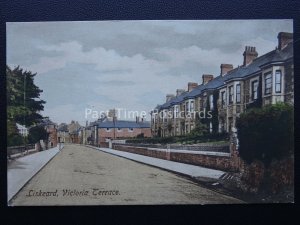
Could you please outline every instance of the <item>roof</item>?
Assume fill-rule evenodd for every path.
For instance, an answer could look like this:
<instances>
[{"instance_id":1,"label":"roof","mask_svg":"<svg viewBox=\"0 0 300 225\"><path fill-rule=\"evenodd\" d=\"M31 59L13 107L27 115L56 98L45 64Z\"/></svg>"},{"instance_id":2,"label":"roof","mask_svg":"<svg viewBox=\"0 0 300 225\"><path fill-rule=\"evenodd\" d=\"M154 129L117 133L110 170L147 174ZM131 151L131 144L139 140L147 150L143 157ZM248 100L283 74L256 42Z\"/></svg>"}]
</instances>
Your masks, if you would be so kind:
<instances>
[{"instance_id":1,"label":"roof","mask_svg":"<svg viewBox=\"0 0 300 225\"><path fill-rule=\"evenodd\" d=\"M218 76L211 80L205 85L202 84L198 86L193 90L189 92L185 92L156 108L157 110L166 109L171 106L181 102L187 99L196 97L200 95L207 90L219 88L221 87L231 80L244 78L252 75L260 71L263 66L268 65L273 63L284 62L292 58L293 56L293 42L290 42L284 49L280 50L276 49L257 58L250 64L246 66L240 66L230 71L224 76Z\"/></svg>"},{"instance_id":2,"label":"roof","mask_svg":"<svg viewBox=\"0 0 300 225\"><path fill-rule=\"evenodd\" d=\"M252 63L246 66L236 68L235 70L229 71L227 75L225 76L226 80L224 81L228 81L233 79L242 78L249 76L258 72L261 71L261 67L268 65L273 63L284 62L288 60L293 57L293 43L290 43L283 49L281 51L277 49L263 55L255 59L254 59Z\"/></svg>"},{"instance_id":3,"label":"roof","mask_svg":"<svg viewBox=\"0 0 300 225\"><path fill-rule=\"evenodd\" d=\"M119 120L115 121L115 123L112 121L106 121L99 123L98 124L98 128L115 128L113 127L120 128L150 128L150 123L148 122L144 122L128 121Z\"/></svg>"}]
</instances>

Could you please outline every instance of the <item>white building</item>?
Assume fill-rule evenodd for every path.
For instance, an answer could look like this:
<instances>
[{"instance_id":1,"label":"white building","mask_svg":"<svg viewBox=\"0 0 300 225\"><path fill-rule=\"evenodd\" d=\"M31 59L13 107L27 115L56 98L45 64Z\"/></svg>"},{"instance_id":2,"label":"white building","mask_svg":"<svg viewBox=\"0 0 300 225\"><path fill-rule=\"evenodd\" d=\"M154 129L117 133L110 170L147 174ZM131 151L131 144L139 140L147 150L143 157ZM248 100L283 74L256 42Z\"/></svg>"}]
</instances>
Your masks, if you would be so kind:
<instances>
[{"instance_id":1,"label":"white building","mask_svg":"<svg viewBox=\"0 0 300 225\"><path fill-rule=\"evenodd\" d=\"M17 123L16 122L17 128L20 134L24 137L28 136L28 129L24 126Z\"/></svg>"}]
</instances>

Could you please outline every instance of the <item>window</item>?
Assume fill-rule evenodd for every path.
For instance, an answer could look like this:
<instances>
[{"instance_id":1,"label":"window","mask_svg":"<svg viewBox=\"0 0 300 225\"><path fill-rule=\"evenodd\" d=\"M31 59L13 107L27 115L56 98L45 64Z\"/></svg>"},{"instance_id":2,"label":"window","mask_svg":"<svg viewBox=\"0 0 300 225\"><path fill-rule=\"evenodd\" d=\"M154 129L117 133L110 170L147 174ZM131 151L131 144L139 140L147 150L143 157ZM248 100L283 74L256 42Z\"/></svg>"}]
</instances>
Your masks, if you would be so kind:
<instances>
[{"instance_id":1,"label":"window","mask_svg":"<svg viewBox=\"0 0 300 225\"><path fill-rule=\"evenodd\" d=\"M133 132L133 128L128 128L129 133L130 132Z\"/></svg>"},{"instance_id":2,"label":"window","mask_svg":"<svg viewBox=\"0 0 300 225\"><path fill-rule=\"evenodd\" d=\"M187 113L188 111L189 113L189 102L187 100L185 108Z\"/></svg>"},{"instance_id":3,"label":"window","mask_svg":"<svg viewBox=\"0 0 300 225\"><path fill-rule=\"evenodd\" d=\"M241 86L242 85L238 84L236 86L236 103L240 103L241 101Z\"/></svg>"},{"instance_id":4,"label":"window","mask_svg":"<svg viewBox=\"0 0 300 225\"><path fill-rule=\"evenodd\" d=\"M199 110L202 110L204 107L204 103L202 99L200 97L199 102L199 107L200 105Z\"/></svg>"},{"instance_id":5,"label":"window","mask_svg":"<svg viewBox=\"0 0 300 225\"><path fill-rule=\"evenodd\" d=\"M118 133L119 132L122 132L122 128L117 128Z\"/></svg>"},{"instance_id":6,"label":"window","mask_svg":"<svg viewBox=\"0 0 300 225\"><path fill-rule=\"evenodd\" d=\"M106 128L106 132L110 132L110 128Z\"/></svg>"},{"instance_id":7,"label":"window","mask_svg":"<svg viewBox=\"0 0 300 225\"><path fill-rule=\"evenodd\" d=\"M273 74L269 73L265 75L265 95L270 94L271 94L272 90L272 75Z\"/></svg>"},{"instance_id":8,"label":"window","mask_svg":"<svg viewBox=\"0 0 300 225\"><path fill-rule=\"evenodd\" d=\"M194 101L191 101L190 104L190 112L194 112Z\"/></svg>"},{"instance_id":9,"label":"window","mask_svg":"<svg viewBox=\"0 0 300 225\"><path fill-rule=\"evenodd\" d=\"M223 109L226 104L226 92L224 91L222 92L221 93L221 102Z\"/></svg>"},{"instance_id":10,"label":"window","mask_svg":"<svg viewBox=\"0 0 300 225\"><path fill-rule=\"evenodd\" d=\"M209 98L210 106L210 110L213 110L214 106L213 108L213 95L210 95Z\"/></svg>"},{"instance_id":11,"label":"window","mask_svg":"<svg viewBox=\"0 0 300 225\"><path fill-rule=\"evenodd\" d=\"M233 102L233 86L230 86L229 89L229 104L232 104Z\"/></svg>"},{"instance_id":12,"label":"window","mask_svg":"<svg viewBox=\"0 0 300 225\"><path fill-rule=\"evenodd\" d=\"M163 122L166 123L167 121L167 110L164 110L163 113Z\"/></svg>"},{"instance_id":13,"label":"window","mask_svg":"<svg viewBox=\"0 0 300 225\"><path fill-rule=\"evenodd\" d=\"M252 94L251 97L252 95L252 100L256 100L258 97L258 81L256 80L252 82Z\"/></svg>"},{"instance_id":14,"label":"window","mask_svg":"<svg viewBox=\"0 0 300 225\"><path fill-rule=\"evenodd\" d=\"M281 93L281 84L282 80L281 82L282 78L281 71L279 70L278 69L275 73L275 92L277 93Z\"/></svg>"},{"instance_id":15,"label":"window","mask_svg":"<svg viewBox=\"0 0 300 225\"><path fill-rule=\"evenodd\" d=\"M175 118L178 118L179 109L177 105L175 107Z\"/></svg>"}]
</instances>

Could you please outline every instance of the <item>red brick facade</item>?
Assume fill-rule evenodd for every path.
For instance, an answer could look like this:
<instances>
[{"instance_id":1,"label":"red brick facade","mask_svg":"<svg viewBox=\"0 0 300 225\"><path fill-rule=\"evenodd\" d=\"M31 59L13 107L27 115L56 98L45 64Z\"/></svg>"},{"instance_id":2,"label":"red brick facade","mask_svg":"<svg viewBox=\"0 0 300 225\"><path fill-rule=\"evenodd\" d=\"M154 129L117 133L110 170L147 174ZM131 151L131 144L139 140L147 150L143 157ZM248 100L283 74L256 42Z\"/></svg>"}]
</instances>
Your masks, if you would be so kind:
<instances>
[{"instance_id":1,"label":"red brick facade","mask_svg":"<svg viewBox=\"0 0 300 225\"><path fill-rule=\"evenodd\" d=\"M132 138L143 133L144 135L144 137L150 137L152 136L151 132L151 128L150 127L148 128L132 128L131 130L128 128L98 128L98 142L105 142L106 139L121 139Z\"/></svg>"}]
</instances>

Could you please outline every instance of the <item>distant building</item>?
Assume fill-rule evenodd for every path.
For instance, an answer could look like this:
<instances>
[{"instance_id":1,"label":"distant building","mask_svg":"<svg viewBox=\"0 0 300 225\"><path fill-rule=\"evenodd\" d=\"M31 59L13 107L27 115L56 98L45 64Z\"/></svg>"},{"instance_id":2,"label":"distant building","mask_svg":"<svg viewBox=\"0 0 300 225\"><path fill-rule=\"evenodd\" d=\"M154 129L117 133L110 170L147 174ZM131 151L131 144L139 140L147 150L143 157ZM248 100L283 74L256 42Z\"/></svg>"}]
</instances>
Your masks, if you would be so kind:
<instances>
[{"instance_id":1,"label":"distant building","mask_svg":"<svg viewBox=\"0 0 300 225\"><path fill-rule=\"evenodd\" d=\"M70 141L70 137L68 127L69 126L65 123L63 123L58 126L57 131L58 142L65 143L69 143Z\"/></svg>"},{"instance_id":2,"label":"distant building","mask_svg":"<svg viewBox=\"0 0 300 225\"><path fill-rule=\"evenodd\" d=\"M57 137L57 124L53 122L48 118L43 118L39 124L39 125L43 126L48 133L49 133L48 142L49 143L46 143L48 147L56 147L57 145L58 138Z\"/></svg>"},{"instance_id":3,"label":"distant building","mask_svg":"<svg viewBox=\"0 0 300 225\"><path fill-rule=\"evenodd\" d=\"M149 122L141 121L126 121L122 120L110 121L106 120L97 124L98 132L98 145L100 142L104 142L108 139L123 139L136 137L140 135L140 136L147 137L151 137L151 131L150 124Z\"/></svg>"},{"instance_id":4,"label":"distant building","mask_svg":"<svg viewBox=\"0 0 300 225\"><path fill-rule=\"evenodd\" d=\"M28 129L24 126L17 123L17 125L16 123L18 131L21 135L21 136L25 137L28 136Z\"/></svg>"}]
</instances>

